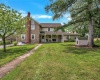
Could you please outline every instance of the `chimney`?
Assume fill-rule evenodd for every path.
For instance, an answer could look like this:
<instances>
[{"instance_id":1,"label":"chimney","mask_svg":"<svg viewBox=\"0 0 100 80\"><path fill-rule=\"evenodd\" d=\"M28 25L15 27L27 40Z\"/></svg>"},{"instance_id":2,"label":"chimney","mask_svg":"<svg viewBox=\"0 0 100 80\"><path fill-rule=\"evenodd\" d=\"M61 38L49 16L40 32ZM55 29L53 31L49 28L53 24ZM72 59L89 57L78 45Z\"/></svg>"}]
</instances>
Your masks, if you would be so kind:
<instances>
[{"instance_id":1,"label":"chimney","mask_svg":"<svg viewBox=\"0 0 100 80\"><path fill-rule=\"evenodd\" d=\"M30 17L30 13L29 11L27 16Z\"/></svg>"},{"instance_id":2,"label":"chimney","mask_svg":"<svg viewBox=\"0 0 100 80\"><path fill-rule=\"evenodd\" d=\"M28 12L27 19L27 31L26 42L29 43L31 42L31 21L30 16L30 12Z\"/></svg>"}]
</instances>

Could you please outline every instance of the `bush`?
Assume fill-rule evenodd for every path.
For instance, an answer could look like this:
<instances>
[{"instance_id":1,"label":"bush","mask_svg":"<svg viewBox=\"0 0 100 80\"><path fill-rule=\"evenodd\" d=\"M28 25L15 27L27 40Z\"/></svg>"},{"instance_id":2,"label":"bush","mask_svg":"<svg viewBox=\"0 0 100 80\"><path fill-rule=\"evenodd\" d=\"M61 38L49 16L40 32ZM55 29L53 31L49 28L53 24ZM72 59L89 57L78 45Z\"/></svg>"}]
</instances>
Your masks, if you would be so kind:
<instances>
[{"instance_id":1,"label":"bush","mask_svg":"<svg viewBox=\"0 0 100 80\"><path fill-rule=\"evenodd\" d=\"M13 45L16 46L17 44L16 40L14 43L13 41Z\"/></svg>"},{"instance_id":2,"label":"bush","mask_svg":"<svg viewBox=\"0 0 100 80\"><path fill-rule=\"evenodd\" d=\"M71 39L67 40L67 42L75 42L75 40L74 39Z\"/></svg>"}]
</instances>

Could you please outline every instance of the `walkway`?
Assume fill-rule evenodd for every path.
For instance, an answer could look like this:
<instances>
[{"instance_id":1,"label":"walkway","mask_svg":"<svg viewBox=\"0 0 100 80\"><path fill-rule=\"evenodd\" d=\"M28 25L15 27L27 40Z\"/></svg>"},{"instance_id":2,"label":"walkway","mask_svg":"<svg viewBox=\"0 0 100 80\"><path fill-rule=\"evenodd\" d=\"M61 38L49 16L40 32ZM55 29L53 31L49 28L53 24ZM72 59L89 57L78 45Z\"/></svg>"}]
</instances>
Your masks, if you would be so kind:
<instances>
[{"instance_id":1,"label":"walkway","mask_svg":"<svg viewBox=\"0 0 100 80\"><path fill-rule=\"evenodd\" d=\"M18 57L12 61L0 67L0 78L1 78L8 73L18 65L23 61L29 56L34 53L34 51L38 49L42 44L37 44L39 45L30 51L19 57Z\"/></svg>"},{"instance_id":2,"label":"walkway","mask_svg":"<svg viewBox=\"0 0 100 80\"><path fill-rule=\"evenodd\" d=\"M10 45L6 45L6 47L13 46L13 44L8 44ZM0 45L0 49L3 48L3 45Z\"/></svg>"}]
</instances>

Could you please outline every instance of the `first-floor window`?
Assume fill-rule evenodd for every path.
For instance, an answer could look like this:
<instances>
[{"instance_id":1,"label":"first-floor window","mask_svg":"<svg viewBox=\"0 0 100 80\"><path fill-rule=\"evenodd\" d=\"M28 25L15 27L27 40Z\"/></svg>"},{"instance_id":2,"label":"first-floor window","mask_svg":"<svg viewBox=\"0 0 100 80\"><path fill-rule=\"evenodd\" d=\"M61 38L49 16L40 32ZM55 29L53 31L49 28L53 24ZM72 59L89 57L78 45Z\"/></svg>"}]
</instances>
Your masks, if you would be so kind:
<instances>
[{"instance_id":1,"label":"first-floor window","mask_svg":"<svg viewBox=\"0 0 100 80\"><path fill-rule=\"evenodd\" d=\"M32 40L35 39L35 34L31 34L31 38Z\"/></svg>"},{"instance_id":2,"label":"first-floor window","mask_svg":"<svg viewBox=\"0 0 100 80\"><path fill-rule=\"evenodd\" d=\"M44 36L42 36L42 39L44 39Z\"/></svg>"},{"instance_id":3,"label":"first-floor window","mask_svg":"<svg viewBox=\"0 0 100 80\"><path fill-rule=\"evenodd\" d=\"M21 34L21 39L24 40L25 40L25 34Z\"/></svg>"}]
</instances>

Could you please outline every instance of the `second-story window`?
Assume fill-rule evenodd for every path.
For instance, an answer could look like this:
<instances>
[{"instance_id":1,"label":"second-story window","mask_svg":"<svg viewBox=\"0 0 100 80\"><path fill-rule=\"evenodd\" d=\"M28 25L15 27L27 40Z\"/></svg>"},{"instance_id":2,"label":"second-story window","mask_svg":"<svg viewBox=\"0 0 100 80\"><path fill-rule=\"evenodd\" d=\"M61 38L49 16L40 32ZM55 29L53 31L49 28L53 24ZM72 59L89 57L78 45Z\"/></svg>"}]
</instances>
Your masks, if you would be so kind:
<instances>
[{"instance_id":1,"label":"second-story window","mask_svg":"<svg viewBox=\"0 0 100 80\"><path fill-rule=\"evenodd\" d=\"M31 26L31 30L35 30L35 25L33 23Z\"/></svg>"},{"instance_id":2,"label":"second-story window","mask_svg":"<svg viewBox=\"0 0 100 80\"><path fill-rule=\"evenodd\" d=\"M48 28L48 31L50 31L50 28Z\"/></svg>"}]
</instances>

